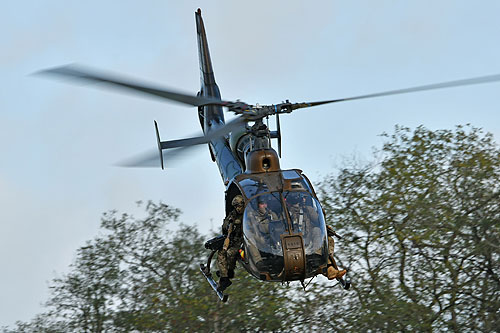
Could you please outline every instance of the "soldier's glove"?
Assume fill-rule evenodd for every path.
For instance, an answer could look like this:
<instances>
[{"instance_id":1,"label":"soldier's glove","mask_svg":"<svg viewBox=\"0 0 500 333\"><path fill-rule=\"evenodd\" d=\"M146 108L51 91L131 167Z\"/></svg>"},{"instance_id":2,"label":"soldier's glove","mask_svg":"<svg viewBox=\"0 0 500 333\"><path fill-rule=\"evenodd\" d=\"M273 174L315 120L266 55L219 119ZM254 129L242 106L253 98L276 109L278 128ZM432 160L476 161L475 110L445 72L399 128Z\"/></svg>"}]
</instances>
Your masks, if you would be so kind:
<instances>
[{"instance_id":1,"label":"soldier's glove","mask_svg":"<svg viewBox=\"0 0 500 333\"><path fill-rule=\"evenodd\" d=\"M228 236L224 241L223 248L224 252L225 250L226 252L229 247L230 240Z\"/></svg>"}]
</instances>

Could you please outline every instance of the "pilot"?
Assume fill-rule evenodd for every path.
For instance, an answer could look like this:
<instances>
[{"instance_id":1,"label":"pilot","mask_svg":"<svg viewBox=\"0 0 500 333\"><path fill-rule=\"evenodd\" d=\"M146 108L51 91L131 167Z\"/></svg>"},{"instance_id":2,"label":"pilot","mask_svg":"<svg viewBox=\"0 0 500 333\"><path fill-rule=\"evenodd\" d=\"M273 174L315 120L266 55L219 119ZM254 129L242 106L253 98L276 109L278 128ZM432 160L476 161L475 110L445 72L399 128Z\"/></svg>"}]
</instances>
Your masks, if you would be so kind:
<instances>
[{"instance_id":1,"label":"pilot","mask_svg":"<svg viewBox=\"0 0 500 333\"><path fill-rule=\"evenodd\" d=\"M312 222L317 221L318 219L318 214L314 208L310 206L305 204L306 197L302 195L303 194L298 192L296 193L291 193L287 196L286 201L292 224L294 231L303 233L308 232L315 232L307 229L314 228Z\"/></svg>"},{"instance_id":2,"label":"pilot","mask_svg":"<svg viewBox=\"0 0 500 333\"><path fill-rule=\"evenodd\" d=\"M268 208L267 200L266 200L265 196L259 196L257 199L257 209L249 212L249 218L253 226L256 226L260 232L269 235L269 222L278 220L278 217L276 213Z\"/></svg>"},{"instance_id":3,"label":"pilot","mask_svg":"<svg viewBox=\"0 0 500 333\"><path fill-rule=\"evenodd\" d=\"M226 237L223 247L218 251L217 260L218 268L219 266L220 277L217 290L222 292L233 283L229 280L234 277L234 271L238 254L243 240L242 222L244 207L244 198L240 195L238 195L233 198L232 202L233 209L226 217L223 222L222 228L222 232Z\"/></svg>"},{"instance_id":4,"label":"pilot","mask_svg":"<svg viewBox=\"0 0 500 333\"><path fill-rule=\"evenodd\" d=\"M262 258L259 250L257 247L265 248L266 244L272 247L278 246L272 239L270 232L269 223L273 221L277 221L279 218L276 213L268 208L268 204L266 196L259 196L257 199L257 208L249 211L248 216L249 226L258 244L250 244L248 249L257 265L261 264Z\"/></svg>"},{"instance_id":5,"label":"pilot","mask_svg":"<svg viewBox=\"0 0 500 333\"><path fill-rule=\"evenodd\" d=\"M288 209L292 222L293 229L297 232L310 233L313 239L321 239L321 232L319 228L312 223L318 220L318 214L312 206L306 204L306 197L301 194L303 193L290 193L286 200ZM327 232L329 255L327 271L324 275L330 280L343 277L346 273L346 270L339 270L334 260L332 262L334 250L334 241L333 236L335 233L332 227L327 226Z\"/></svg>"}]
</instances>

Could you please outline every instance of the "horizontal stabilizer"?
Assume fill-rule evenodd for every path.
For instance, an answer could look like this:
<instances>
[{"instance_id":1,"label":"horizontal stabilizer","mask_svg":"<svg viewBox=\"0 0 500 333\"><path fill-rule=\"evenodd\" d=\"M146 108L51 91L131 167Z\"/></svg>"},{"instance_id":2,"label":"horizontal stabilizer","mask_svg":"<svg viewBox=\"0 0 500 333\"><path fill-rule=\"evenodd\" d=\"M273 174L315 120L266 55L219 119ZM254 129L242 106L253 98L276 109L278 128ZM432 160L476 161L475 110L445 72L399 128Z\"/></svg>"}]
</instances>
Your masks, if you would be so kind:
<instances>
[{"instance_id":1,"label":"horizontal stabilizer","mask_svg":"<svg viewBox=\"0 0 500 333\"><path fill-rule=\"evenodd\" d=\"M190 146L207 143L210 142L210 138L209 140L206 136L202 136L198 137L188 138L175 140L165 141L161 141L160 144L160 150L167 149L183 147Z\"/></svg>"},{"instance_id":2,"label":"horizontal stabilizer","mask_svg":"<svg viewBox=\"0 0 500 333\"><path fill-rule=\"evenodd\" d=\"M166 160L177 159L188 153L189 149L195 146L207 143L215 139L225 136L230 132L244 125L246 121L244 117L240 116L233 119L227 123L214 130L210 131L207 135L183 139L164 141L161 142L157 123L155 120L155 129L158 147L157 151L149 151L135 157L123 161L117 164L118 166L127 167L156 167L160 164L163 170L165 168L164 161L164 157ZM160 158L160 163L158 163L158 155ZM164 150L169 150L166 152L162 151Z\"/></svg>"},{"instance_id":3,"label":"horizontal stabilizer","mask_svg":"<svg viewBox=\"0 0 500 333\"><path fill-rule=\"evenodd\" d=\"M163 150L164 149L180 148L185 147L202 144L208 143L212 140L222 137L226 135L230 132L239 127L245 123L245 119L241 117L237 117L231 121L226 124L221 126L214 130L210 131L207 135L196 137L181 139L166 141L160 141L156 122L155 122L157 137L159 144L159 148Z\"/></svg>"}]
</instances>

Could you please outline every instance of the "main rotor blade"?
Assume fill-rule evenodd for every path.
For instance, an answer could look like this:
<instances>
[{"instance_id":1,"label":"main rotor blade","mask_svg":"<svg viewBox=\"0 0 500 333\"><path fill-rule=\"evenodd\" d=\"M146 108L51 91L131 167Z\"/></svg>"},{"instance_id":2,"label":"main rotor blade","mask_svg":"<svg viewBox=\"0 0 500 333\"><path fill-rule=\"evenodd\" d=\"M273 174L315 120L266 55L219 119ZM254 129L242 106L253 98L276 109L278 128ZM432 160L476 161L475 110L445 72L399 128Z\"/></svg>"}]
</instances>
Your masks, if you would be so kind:
<instances>
[{"instance_id":1,"label":"main rotor blade","mask_svg":"<svg viewBox=\"0 0 500 333\"><path fill-rule=\"evenodd\" d=\"M160 157L157 149L152 149L140 154L126 159L118 162L114 165L119 167L136 168L161 168ZM188 146L186 147L171 149L165 152L163 156L166 161L165 168L171 168L175 166L181 160L186 157L190 154L194 153L195 148L200 146Z\"/></svg>"},{"instance_id":2,"label":"main rotor blade","mask_svg":"<svg viewBox=\"0 0 500 333\"><path fill-rule=\"evenodd\" d=\"M121 161L116 163L115 166L124 167L161 167L160 160L160 156L157 149L152 149L148 151L127 159Z\"/></svg>"},{"instance_id":3,"label":"main rotor blade","mask_svg":"<svg viewBox=\"0 0 500 333\"><path fill-rule=\"evenodd\" d=\"M420 86L409 88L395 90L351 97L331 100L314 102L304 103L296 103L292 104L292 110L303 108L316 106L331 103L362 99L378 97L422 91L454 87L487 83L496 82L500 81L500 74L493 75L473 78L446 82L434 84Z\"/></svg>"},{"instance_id":4,"label":"main rotor blade","mask_svg":"<svg viewBox=\"0 0 500 333\"><path fill-rule=\"evenodd\" d=\"M118 88L142 93L151 96L193 106L211 105L223 105L231 102L225 102L217 98L190 95L183 93L160 87L147 83L143 83L133 80L121 78L117 76L102 73L75 65L69 65L58 67L37 72L34 74L53 75L73 79L79 81L94 83L103 83Z\"/></svg>"}]
</instances>

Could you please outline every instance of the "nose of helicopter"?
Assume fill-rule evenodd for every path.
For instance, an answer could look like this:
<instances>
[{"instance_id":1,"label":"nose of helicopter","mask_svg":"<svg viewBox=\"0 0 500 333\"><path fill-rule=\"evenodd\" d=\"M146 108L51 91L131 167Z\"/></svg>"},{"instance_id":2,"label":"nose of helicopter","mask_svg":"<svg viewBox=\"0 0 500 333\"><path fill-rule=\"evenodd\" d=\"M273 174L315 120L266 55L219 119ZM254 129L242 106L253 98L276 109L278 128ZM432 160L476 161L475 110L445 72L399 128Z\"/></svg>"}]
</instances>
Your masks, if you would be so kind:
<instances>
[{"instance_id":1,"label":"nose of helicopter","mask_svg":"<svg viewBox=\"0 0 500 333\"><path fill-rule=\"evenodd\" d=\"M242 259L242 263L246 270L258 279L268 281L293 281L302 280L322 273L326 270L328 247L326 241L320 241L320 247L311 252L309 248L305 245L303 236L300 234L287 234L281 234L280 240L273 245L266 249L263 246L259 249L252 240L245 237L244 242L243 249L240 253Z\"/></svg>"},{"instance_id":2,"label":"nose of helicopter","mask_svg":"<svg viewBox=\"0 0 500 333\"><path fill-rule=\"evenodd\" d=\"M285 281L302 280L306 277L306 258L303 239L301 235L289 235L282 237L283 250L284 268L283 272L284 274L283 278Z\"/></svg>"},{"instance_id":3,"label":"nose of helicopter","mask_svg":"<svg viewBox=\"0 0 500 333\"><path fill-rule=\"evenodd\" d=\"M328 263L328 246L325 222L319 202L309 193L290 185L291 191L282 190L267 192L268 188L273 188L273 184L250 181L247 177L242 184L251 198L246 204L243 216L243 236L244 240L242 262L244 266L253 276L266 281L288 281L303 280L321 273L325 270ZM298 176L298 174L290 171L290 175ZM259 190L264 192L255 195Z\"/></svg>"}]
</instances>

